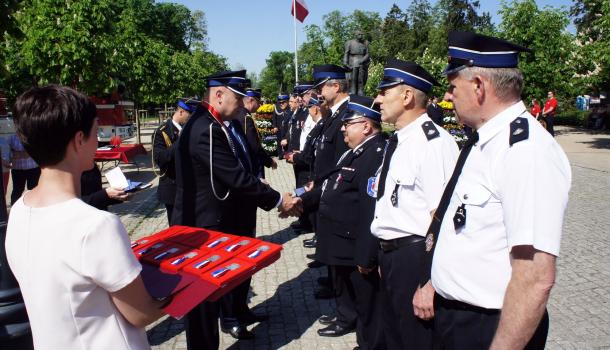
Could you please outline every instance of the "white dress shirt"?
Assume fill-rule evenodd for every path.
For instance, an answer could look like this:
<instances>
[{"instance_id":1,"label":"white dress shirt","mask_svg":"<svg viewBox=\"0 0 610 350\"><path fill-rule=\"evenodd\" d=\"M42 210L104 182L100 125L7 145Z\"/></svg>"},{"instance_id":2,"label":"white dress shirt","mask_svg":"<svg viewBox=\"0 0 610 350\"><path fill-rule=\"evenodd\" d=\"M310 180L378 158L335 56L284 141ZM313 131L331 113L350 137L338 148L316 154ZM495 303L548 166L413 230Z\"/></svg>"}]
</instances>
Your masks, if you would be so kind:
<instances>
[{"instance_id":1,"label":"white dress shirt","mask_svg":"<svg viewBox=\"0 0 610 350\"><path fill-rule=\"evenodd\" d=\"M444 187L451 175L458 155L458 147L453 137L441 127L433 123L425 113L411 123L397 131L398 139L397 147L392 156L385 184L385 193L382 198L377 201L374 218L371 227L371 232L380 239L389 240L414 235L425 236L431 220L431 212L437 208ZM422 125L426 122L430 122L439 133L438 137L428 140ZM391 198L394 190L398 198L396 207L392 203ZM379 174L376 187L379 188Z\"/></svg>"},{"instance_id":2,"label":"white dress shirt","mask_svg":"<svg viewBox=\"0 0 610 350\"><path fill-rule=\"evenodd\" d=\"M571 180L571 169L565 153L549 133L530 115L522 102L518 102L486 122L478 131L480 139L471 150L458 181L447 211L443 219L434 255L432 270L432 283L437 292L446 299L456 300L484 308L500 309L511 274L510 253L512 247L519 245L530 245L537 249L557 256L559 251L564 212L567 204ZM526 129L520 127L511 132L511 125L519 116L527 120L529 137L510 146L511 134L522 134ZM456 229L453 219L458 208L463 205L466 212L465 225Z\"/></svg>"}]
</instances>

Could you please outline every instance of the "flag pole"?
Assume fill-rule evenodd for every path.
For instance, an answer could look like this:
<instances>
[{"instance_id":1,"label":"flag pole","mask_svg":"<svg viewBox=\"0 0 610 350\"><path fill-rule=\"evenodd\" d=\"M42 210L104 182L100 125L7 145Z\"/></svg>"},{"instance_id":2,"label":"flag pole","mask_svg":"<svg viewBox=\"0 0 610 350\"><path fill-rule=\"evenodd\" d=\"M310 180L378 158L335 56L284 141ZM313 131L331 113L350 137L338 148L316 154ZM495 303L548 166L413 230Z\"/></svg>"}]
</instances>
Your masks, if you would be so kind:
<instances>
[{"instance_id":1,"label":"flag pole","mask_svg":"<svg viewBox=\"0 0 610 350\"><path fill-rule=\"evenodd\" d=\"M296 6L296 0L293 0L293 15L294 35L295 56L295 84L298 84L299 79L298 76L298 54L297 39L297 35L296 14L297 11Z\"/></svg>"}]
</instances>

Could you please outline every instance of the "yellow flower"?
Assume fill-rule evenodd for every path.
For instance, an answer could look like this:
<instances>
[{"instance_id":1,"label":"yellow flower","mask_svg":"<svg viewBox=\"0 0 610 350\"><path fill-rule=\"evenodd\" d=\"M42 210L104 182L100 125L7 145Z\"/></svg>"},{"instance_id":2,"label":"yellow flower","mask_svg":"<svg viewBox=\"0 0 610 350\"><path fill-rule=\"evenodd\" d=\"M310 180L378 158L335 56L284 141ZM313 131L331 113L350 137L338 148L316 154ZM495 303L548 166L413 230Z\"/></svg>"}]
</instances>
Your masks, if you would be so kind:
<instances>
[{"instance_id":1,"label":"yellow flower","mask_svg":"<svg viewBox=\"0 0 610 350\"><path fill-rule=\"evenodd\" d=\"M448 110L453 110L454 108L453 103L448 101L441 101L441 102L437 104L442 108Z\"/></svg>"},{"instance_id":2,"label":"yellow flower","mask_svg":"<svg viewBox=\"0 0 610 350\"><path fill-rule=\"evenodd\" d=\"M260 114L267 113L273 113L274 109L274 108L273 104L264 104L258 108L257 113L262 113Z\"/></svg>"}]
</instances>

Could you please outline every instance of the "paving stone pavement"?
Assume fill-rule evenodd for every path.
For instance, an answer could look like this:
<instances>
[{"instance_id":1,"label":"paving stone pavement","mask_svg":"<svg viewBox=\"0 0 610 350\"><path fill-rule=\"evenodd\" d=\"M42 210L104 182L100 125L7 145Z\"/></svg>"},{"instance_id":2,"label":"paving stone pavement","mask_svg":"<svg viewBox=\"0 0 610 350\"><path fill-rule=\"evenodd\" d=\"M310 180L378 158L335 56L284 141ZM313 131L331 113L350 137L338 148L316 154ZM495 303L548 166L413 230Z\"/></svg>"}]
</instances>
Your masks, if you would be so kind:
<instances>
[{"instance_id":1,"label":"paving stone pavement","mask_svg":"<svg viewBox=\"0 0 610 350\"><path fill-rule=\"evenodd\" d=\"M560 127L557 139L566 151L572 163L573 181L565 223L562 248L558 262L557 280L548 307L551 323L547 349L610 349L610 233L610 173L606 162L610 157L609 134L594 134ZM254 311L269 314L270 320L250 327L256 334L255 340L237 341L222 333L220 349L351 349L356 345L354 333L338 338L317 337L316 330L321 327L315 321L319 315L333 311L333 301L313 299L313 292L316 287L316 279L325 273L325 269L307 269L305 255L313 251L302 247L302 240L311 235L295 236L288 227L292 219L279 219L275 210L268 212L258 211L257 230L259 238L283 245L284 249L280 260L259 272L253 278L250 304ZM154 186L137 194L130 203L113 206L110 210L120 215L133 240L168 227L164 207L156 202ZM146 328L153 349L174 350L187 349L182 321L166 318ZM267 171L267 178L274 188L284 191L292 190L294 181L292 168L283 161L276 171ZM148 157L139 157L140 171L126 166L128 177L155 182Z\"/></svg>"}]
</instances>

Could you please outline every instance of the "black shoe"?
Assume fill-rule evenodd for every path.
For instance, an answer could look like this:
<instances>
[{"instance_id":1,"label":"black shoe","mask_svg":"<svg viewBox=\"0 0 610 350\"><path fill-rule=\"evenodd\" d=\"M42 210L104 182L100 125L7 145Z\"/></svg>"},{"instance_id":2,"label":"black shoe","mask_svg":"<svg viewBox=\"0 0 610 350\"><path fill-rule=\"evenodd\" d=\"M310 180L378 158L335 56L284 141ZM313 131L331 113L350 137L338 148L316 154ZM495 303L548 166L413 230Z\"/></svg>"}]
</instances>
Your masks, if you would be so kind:
<instances>
[{"instance_id":1,"label":"black shoe","mask_svg":"<svg viewBox=\"0 0 610 350\"><path fill-rule=\"evenodd\" d=\"M306 257L307 258L311 260L315 260L316 258L315 254L307 254Z\"/></svg>"},{"instance_id":2,"label":"black shoe","mask_svg":"<svg viewBox=\"0 0 610 350\"><path fill-rule=\"evenodd\" d=\"M323 325L330 325L336 322L337 318L336 316L326 315L322 315L322 316L318 318L318 322Z\"/></svg>"},{"instance_id":3,"label":"black shoe","mask_svg":"<svg viewBox=\"0 0 610 350\"><path fill-rule=\"evenodd\" d=\"M222 332L230 334L233 338L240 340L243 340L252 339L255 337L254 333L248 331L247 327L242 325L237 325L239 326L234 326L229 329L221 328Z\"/></svg>"},{"instance_id":4,"label":"black shoe","mask_svg":"<svg viewBox=\"0 0 610 350\"><path fill-rule=\"evenodd\" d=\"M331 282L329 277L320 277L317 279L317 283L322 286L325 287L329 287L331 286Z\"/></svg>"},{"instance_id":5,"label":"black shoe","mask_svg":"<svg viewBox=\"0 0 610 350\"><path fill-rule=\"evenodd\" d=\"M262 314L257 314L253 312L250 312L240 317L240 321L247 325L250 325L259 322L263 322L267 320L269 318L268 315Z\"/></svg>"},{"instance_id":6,"label":"black shoe","mask_svg":"<svg viewBox=\"0 0 610 350\"><path fill-rule=\"evenodd\" d=\"M319 268L326 265L316 260L313 260L307 264L308 268Z\"/></svg>"},{"instance_id":7,"label":"black shoe","mask_svg":"<svg viewBox=\"0 0 610 350\"><path fill-rule=\"evenodd\" d=\"M315 248L317 242L316 238L311 238L313 239L305 240L303 242L303 246L306 248Z\"/></svg>"},{"instance_id":8,"label":"black shoe","mask_svg":"<svg viewBox=\"0 0 610 350\"><path fill-rule=\"evenodd\" d=\"M336 324L332 324L328 326L317 331L318 335L328 337L337 337L342 336L349 333L353 331L354 329L353 327L349 328L345 328Z\"/></svg>"},{"instance_id":9,"label":"black shoe","mask_svg":"<svg viewBox=\"0 0 610 350\"><path fill-rule=\"evenodd\" d=\"M320 288L314 292L314 298L317 299L330 299L335 297L335 295L334 291L328 288Z\"/></svg>"}]
</instances>

